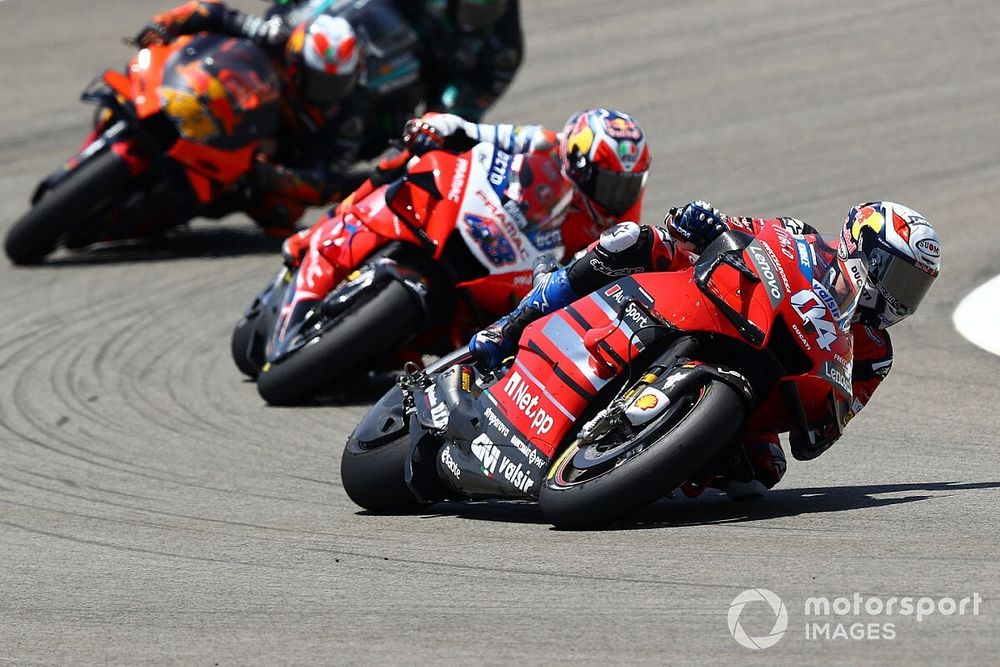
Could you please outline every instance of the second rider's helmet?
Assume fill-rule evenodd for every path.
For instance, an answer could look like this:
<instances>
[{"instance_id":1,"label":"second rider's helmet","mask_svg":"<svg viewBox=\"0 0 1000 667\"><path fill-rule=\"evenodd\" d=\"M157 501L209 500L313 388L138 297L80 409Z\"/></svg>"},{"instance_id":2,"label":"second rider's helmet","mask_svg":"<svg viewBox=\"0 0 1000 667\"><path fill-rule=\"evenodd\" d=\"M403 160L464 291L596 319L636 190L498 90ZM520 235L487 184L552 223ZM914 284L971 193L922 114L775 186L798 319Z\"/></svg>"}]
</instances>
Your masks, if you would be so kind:
<instances>
[{"instance_id":1,"label":"second rider's helmet","mask_svg":"<svg viewBox=\"0 0 1000 667\"><path fill-rule=\"evenodd\" d=\"M601 220L609 224L638 203L644 188L650 163L650 153L643 130L630 115L614 110L600 108L580 112L570 117L560 135L560 152L566 174L575 184Z\"/></svg>"},{"instance_id":2,"label":"second rider's helmet","mask_svg":"<svg viewBox=\"0 0 1000 667\"><path fill-rule=\"evenodd\" d=\"M840 252L842 256L860 256L867 266L868 278L861 295L858 308L859 322L882 329L899 322L914 313L940 271L940 240L937 232L921 214L907 207L891 202L870 202L854 206L847 216L842 233Z\"/></svg>"},{"instance_id":3,"label":"second rider's helmet","mask_svg":"<svg viewBox=\"0 0 1000 667\"><path fill-rule=\"evenodd\" d=\"M285 59L290 80L309 104L324 110L337 104L351 92L358 81L361 62L360 46L350 23L342 17L321 14L310 21L300 24L293 32L287 43Z\"/></svg>"}]
</instances>

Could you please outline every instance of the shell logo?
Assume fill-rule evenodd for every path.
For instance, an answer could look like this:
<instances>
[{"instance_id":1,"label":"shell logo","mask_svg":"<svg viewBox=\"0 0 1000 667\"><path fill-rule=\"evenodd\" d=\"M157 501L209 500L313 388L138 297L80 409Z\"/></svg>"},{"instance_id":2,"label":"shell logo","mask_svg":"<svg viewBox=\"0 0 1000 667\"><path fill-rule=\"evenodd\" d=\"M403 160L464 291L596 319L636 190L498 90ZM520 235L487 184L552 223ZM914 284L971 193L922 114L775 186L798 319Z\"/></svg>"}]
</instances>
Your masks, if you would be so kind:
<instances>
[{"instance_id":1,"label":"shell logo","mask_svg":"<svg viewBox=\"0 0 1000 667\"><path fill-rule=\"evenodd\" d=\"M635 406L641 410L646 411L654 408L658 405L659 401L658 397L654 394L651 393L640 396L635 402Z\"/></svg>"}]
</instances>

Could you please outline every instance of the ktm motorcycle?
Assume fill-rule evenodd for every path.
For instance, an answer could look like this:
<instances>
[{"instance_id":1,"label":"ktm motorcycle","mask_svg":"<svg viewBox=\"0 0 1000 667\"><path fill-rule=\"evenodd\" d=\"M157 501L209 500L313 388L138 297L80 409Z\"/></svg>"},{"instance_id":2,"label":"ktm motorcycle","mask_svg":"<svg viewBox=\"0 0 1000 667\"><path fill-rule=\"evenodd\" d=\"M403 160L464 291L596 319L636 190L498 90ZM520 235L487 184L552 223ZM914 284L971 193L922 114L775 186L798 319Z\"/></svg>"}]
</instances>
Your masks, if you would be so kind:
<instances>
[{"instance_id":1,"label":"ktm motorcycle","mask_svg":"<svg viewBox=\"0 0 1000 667\"><path fill-rule=\"evenodd\" d=\"M559 210L564 210L572 194L552 157L535 155L513 155L485 142L460 153L436 149L410 160L404 177L363 194L364 186L312 229L308 249L298 266L283 268L251 305L233 331L231 351L238 369L256 380L259 393L270 404L293 405L331 388L349 386L360 373L379 368L396 368L426 352L445 352L455 348L478 328L505 313L530 289L533 266L546 255L562 256Z\"/></svg>"},{"instance_id":2,"label":"ktm motorcycle","mask_svg":"<svg viewBox=\"0 0 1000 667\"><path fill-rule=\"evenodd\" d=\"M9 229L4 250L15 265L41 262L60 242L69 247L82 247L99 241L138 237L191 220L199 208L212 203L248 172L263 140L272 137L278 120L279 80L267 56L249 41L204 33L138 51L124 73L108 69L86 88L81 98L98 104L96 128L77 154L39 184L31 197L32 209Z\"/></svg>"},{"instance_id":3,"label":"ktm motorcycle","mask_svg":"<svg viewBox=\"0 0 1000 667\"><path fill-rule=\"evenodd\" d=\"M777 224L754 236L732 230L719 237L685 270L626 276L527 326L514 356L499 371L481 374L461 351L424 371L413 367L369 412L347 441L340 466L344 488L355 503L373 512L409 511L422 503L477 498L537 499L544 517L558 527L581 528L615 521L680 487L696 493L740 457L742 435L793 430L811 439L832 411L842 429L850 415L853 339L848 328L867 274L862 263L839 258L827 238L795 236Z\"/></svg>"}]
</instances>

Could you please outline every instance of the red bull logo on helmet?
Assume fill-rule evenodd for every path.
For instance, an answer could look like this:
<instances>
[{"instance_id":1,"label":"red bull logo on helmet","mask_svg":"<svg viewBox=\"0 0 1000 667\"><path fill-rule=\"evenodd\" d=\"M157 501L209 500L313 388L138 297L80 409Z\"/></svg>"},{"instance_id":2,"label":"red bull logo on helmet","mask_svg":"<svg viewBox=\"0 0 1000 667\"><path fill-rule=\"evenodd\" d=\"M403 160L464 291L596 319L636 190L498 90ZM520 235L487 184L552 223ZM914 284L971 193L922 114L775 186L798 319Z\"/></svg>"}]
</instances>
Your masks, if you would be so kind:
<instances>
[{"instance_id":1,"label":"red bull logo on helmet","mask_svg":"<svg viewBox=\"0 0 1000 667\"><path fill-rule=\"evenodd\" d=\"M605 129L608 136L614 139L619 140L639 141L643 135L641 130L635 122L629 118L616 115L605 119Z\"/></svg>"}]
</instances>

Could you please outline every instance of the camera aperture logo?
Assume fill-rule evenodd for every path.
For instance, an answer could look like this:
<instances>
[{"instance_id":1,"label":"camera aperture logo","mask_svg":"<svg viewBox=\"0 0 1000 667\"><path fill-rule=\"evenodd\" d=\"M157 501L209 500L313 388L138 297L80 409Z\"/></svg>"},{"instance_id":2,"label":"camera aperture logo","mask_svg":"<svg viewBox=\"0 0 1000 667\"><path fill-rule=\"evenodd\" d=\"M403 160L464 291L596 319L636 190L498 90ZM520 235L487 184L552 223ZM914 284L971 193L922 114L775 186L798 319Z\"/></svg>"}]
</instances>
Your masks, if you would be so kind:
<instances>
[{"instance_id":1,"label":"camera aperture logo","mask_svg":"<svg viewBox=\"0 0 1000 667\"><path fill-rule=\"evenodd\" d=\"M745 590L735 597L731 603L727 617L729 630L732 636L740 645L750 649L766 649L778 643L786 632L788 623L788 615L786 607L780 598L770 590L759 588ZM746 605L753 603L763 603L769 606L775 617L774 625L768 634L754 637L749 636L740 623L740 616Z\"/></svg>"}]
</instances>

